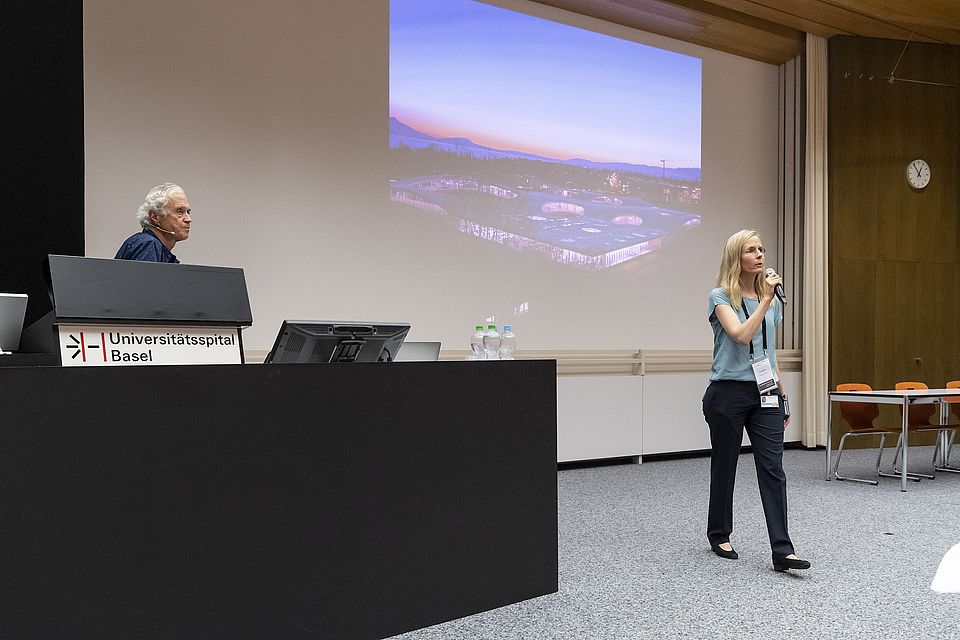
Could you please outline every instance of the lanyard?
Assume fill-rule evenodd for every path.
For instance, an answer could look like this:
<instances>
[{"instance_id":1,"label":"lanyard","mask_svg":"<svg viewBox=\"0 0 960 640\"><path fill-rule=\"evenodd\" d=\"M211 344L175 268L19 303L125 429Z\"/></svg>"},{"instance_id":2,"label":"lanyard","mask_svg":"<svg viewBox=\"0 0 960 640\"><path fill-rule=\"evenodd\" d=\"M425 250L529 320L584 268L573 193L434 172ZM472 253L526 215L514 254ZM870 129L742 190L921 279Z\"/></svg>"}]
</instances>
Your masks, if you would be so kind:
<instances>
[{"instance_id":1,"label":"lanyard","mask_svg":"<svg viewBox=\"0 0 960 640\"><path fill-rule=\"evenodd\" d=\"M762 343L764 354L766 354L767 348L766 323L765 314L762 320ZM745 316L745 322L750 316L747 311L744 298L741 298L741 307ZM752 361L754 357L754 352L753 339L752 336L749 345L749 354Z\"/></svg>"}]
</instances>

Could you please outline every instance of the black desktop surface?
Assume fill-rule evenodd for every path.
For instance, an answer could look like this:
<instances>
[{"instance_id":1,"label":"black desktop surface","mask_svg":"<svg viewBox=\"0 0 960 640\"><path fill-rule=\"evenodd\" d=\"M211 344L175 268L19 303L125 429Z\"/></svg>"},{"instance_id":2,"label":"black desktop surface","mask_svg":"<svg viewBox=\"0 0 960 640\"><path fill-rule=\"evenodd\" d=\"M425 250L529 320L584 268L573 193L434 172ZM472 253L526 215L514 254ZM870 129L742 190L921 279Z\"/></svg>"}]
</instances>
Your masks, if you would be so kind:
<instances>
[{"instance_id":1,"label":"black desktop surface","mask_svg":"<svg viewBox=\"0 0 960 640\"><path fill-rule=\"evenodd\" d=\"M9 354L0 355L0 369L14 367L34 367L49 366L56 367L60 366L60 359L58 354L54 353L13 353Z\"/></svg>"}]
</instances>

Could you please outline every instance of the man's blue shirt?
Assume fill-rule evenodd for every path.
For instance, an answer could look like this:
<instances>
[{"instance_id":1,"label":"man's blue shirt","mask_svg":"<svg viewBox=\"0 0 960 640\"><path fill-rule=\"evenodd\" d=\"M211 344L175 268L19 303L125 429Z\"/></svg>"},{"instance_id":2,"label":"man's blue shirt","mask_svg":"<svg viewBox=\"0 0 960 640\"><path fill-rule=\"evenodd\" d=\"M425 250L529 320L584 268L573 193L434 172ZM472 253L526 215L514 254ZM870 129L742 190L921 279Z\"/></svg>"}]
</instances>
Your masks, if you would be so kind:
<instances>
[{"instance_id":1,"label":"man's blue shirt","mask_svg":"<svg viewBox=\"0 0 960 640\"><path fill-rule=\"evenodd\" d=\"M163 245L159 238L149 231L143 230L126 239L117 252L115 259L155 262L174 263L179 263L177 257Z\"/></svg>"}]
</instances>

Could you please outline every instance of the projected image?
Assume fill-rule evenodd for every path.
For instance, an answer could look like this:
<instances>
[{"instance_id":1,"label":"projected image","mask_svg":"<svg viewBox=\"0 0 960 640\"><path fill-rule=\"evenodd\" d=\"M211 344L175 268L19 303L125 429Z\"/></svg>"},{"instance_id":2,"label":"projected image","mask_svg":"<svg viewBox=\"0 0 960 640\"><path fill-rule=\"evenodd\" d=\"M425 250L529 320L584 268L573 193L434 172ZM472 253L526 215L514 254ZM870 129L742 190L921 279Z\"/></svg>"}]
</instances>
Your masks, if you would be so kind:
<instances>
[{"instance_id":1,"label":"projected image","mask_svg":"<svg viewBox=\"0 0 960 640\"><path fill-rule=\"evenodd\" d=\"M464 233L512 249L538 252L553 261L593 270L606 269L656 251L676 235L698 225L701 201L700 136L701 64L699 59L567 26L471 0L391 0L390 118L391 200L408 212L433 216Z\"/></svg>"}]
</instances>

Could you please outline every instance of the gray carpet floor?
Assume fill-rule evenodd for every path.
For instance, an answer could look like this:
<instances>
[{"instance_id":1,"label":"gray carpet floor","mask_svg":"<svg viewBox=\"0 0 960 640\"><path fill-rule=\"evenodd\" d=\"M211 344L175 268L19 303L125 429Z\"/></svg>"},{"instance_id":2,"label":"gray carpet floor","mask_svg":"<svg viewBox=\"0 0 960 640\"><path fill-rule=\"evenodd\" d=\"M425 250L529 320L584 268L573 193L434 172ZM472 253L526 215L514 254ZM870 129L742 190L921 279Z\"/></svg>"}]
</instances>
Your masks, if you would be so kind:
<instances>
[{"instance_id":1,"label":"gray carpet floor","mask_svg":"<svg viewBox=\"0 0 960 640\"><path fill-rule=\"evenodd\" d=\"M787 475L790 533L799 556L812 561L811 571L778 573L773 570L751 453L740 457L735 498L735 530L731 539L741 558L727 561L712 554L704 536L710 459L698 458L558 471L560 592L402 635L401 640L466 639L631 639L635 638L738 639L758 638L879 639L960 639L960 594L937 594L928 587L945 552L960 540L960 474L939 473L936 479L913 483L902 494L899 479L882 479L878 486L824 480L824 451L788 450L783 458ZM844 452L844 470L853 475L868 475L876 450ZM929 468L932 448L911 448L911 468Z\"/></svg>"}]
</instances>

